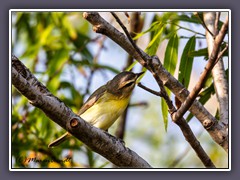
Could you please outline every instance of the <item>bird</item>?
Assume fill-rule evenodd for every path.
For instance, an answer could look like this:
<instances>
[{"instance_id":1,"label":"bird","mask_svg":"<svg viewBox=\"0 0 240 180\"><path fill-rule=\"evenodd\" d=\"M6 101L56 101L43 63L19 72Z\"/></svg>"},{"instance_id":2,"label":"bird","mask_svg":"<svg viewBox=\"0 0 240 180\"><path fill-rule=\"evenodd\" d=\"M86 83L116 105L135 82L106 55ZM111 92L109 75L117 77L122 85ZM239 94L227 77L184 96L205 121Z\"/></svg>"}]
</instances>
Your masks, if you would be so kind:
<instances>
[{"instance_id":1,"label":"bird","mask_svg":"<svg viewBox=\"0 0 240 180\"><path fill-rule=\"evenodd\" d=\"M90 96L80 109L78 114L82 119L86 121L92 125L105 131L107 131L118 118L124 111L128 105L132 92L136 84L138 79L144 72L136 73L129 71L123 71L115 76L112 80L109 81L104 85L95 90ZM72 136L69 132L67 132L49 144L47 147L52 148L57 146Z\"/></svg>"}]
</instances>

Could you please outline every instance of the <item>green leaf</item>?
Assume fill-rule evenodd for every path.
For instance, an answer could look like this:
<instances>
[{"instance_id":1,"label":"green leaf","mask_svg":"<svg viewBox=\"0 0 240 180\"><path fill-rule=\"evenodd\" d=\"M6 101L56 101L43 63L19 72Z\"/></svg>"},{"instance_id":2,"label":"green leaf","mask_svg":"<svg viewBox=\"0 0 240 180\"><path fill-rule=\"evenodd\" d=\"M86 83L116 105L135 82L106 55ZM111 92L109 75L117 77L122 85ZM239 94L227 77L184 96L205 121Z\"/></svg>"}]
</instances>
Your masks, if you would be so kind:
<instances>
[{"instance_id":1,"label":"green leaf","mask_svg":"<svg viewBox=\"0 0 240 180\"><path fill-rule=\"evenodd\" d=\"M204 56L208 58L208 49L207 48L203 48L201 49L197 49L199 50L189 52L189 57L195 57Z\"/></svg>"},{"instance_id":2,"label":"green leaf","mask_svg":"<svg viewBox=\"0 0 240 180\"><path fill-rule=\"evenodd\" d=\"M126 68L126 72L127 71L133 70L132 69L138 62L139 61L135 61L130 65L128 65L130 66Z\"/></svg>"},{"instance_id":3,"label":"green leaf","mask_svg":"<svg viewBox=\"0 0 240 180\"><path fill-rule=\"evenodd\" d=\"M173 76L176 68L178 57L178 43L179 39L176 33L175 35L173 35L170 39L166 48L164 60L164 64L163 64L166 70L172 74Z\"/></svg>"},{"instance_id":4,"label":"green leaf","mask_svg":"<svg viewBox=\"0 0 240 180\"><path fill-rule=\"evenodd\" d=\"M176 67L178 56L178 43L179 39L177 35L178 34L174 34L170 39L166 48L164 62L164 66L168 72L169 71L172 74L174 74ZM161 98L162 112L164 123L165 129L167 132L168 120L168 107L163 98L162 100ZM167 90L168 95L170 95L171 94L169 90Z\"/></svg>"},{"instance_id":5,"label":"green leaf","mask_svg":"<svg viewBox=\"0 0 240 180\"><path fill-rule=\"evenodd\" d=\"M162 116L163 118L165 131L167 132L168 124L168 107L164 99L162 98L161 97L161 102L162 112Z\"/></svg>"},{"instance_id":6,"label":"green leaf","mask_svg":"<svg viewBox=\"0 0 240 180\"><path fill-rule=\"evenodd\" d=\"M191 75L193 61L193 57L189 57L189 52L194 51L195 49L196 37L194 36L192 36L188 41L183 51L180 63L178 79L183 85L187 88L189 84Z\"/></svg>"},{"instance_id":7,"label":"green leaf","mask_svg":"<svg viewBox=\"0 0 240 180\"><path fill-rule=\"evenodd\" d=\"M67 16L65 16L62 21L63 21L63 25L66 29L70 38L72 39L76 39L77 38L77 34L76 30L73 26L71 22L69 21L69 17Z\"/></svg>"},{"instance_id":8,"label":"green leaf","mask_svg":"<svg viewBox=\"0 0 240 180\"><path fill-rule=\"evenodd\" d=\"M48 41L49 37L51 37L51 33L54 27L53 25L50 25L45 29L44 30L41 34L40 39L40 43L42 46L46 44Z\"/></svg>"},{"instance_id":9,"label":"green leaf","mask_svg":"<svg viewBox=\"0 0 240 180\"><path fill-rule=\"evenodd\" d=\"M204 48L200 49L197 49L199 50L189 52L189 57L197 57L204 56L205 61L206 60L210 59L208 57L208 48ZM228 56L228 50L224 52L223 56ZM221 47L222 50L225 46L225 44L222 44Z\"/></svg>"},{"instance_id":10,"label":"green leaf","mask_svg":"<svg viewBox=\"0 0 240 180\"><path fill-rule=\"evenodd\" d=\"M158 21L154 22L153 22L150 27L150 28L145 31L141 32L142 33L137 33L135 37L134 36L133 40L136 40L145 34L149 32L155 31L159 25L160 24L162 23Z\"/></svg>"},{"instance_id":11,"label":"green leaf","mask_svg":"<svg viewBox=\"0 0 240 180\"><path fill-rule=\"evenodd\" d=\"M154 36L153 34L152 38L145 51L146 51L146 53L150 55L150 56L155 55L159 46L161 38L160 40L160 38L163 30L164 24L161 23L157 29L154 33Z\"/></svg>"}]
</instances>

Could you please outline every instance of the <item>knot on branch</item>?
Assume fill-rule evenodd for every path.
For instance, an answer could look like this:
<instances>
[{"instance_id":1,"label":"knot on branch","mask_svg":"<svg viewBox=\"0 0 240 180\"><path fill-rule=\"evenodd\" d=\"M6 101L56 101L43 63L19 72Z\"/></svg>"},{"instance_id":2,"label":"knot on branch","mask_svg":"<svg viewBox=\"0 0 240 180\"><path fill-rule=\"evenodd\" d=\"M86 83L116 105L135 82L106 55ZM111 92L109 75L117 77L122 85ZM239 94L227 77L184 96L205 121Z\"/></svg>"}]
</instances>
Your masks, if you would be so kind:
<instances>
[{"instance_id":1,"label":"knot on branch","mask_svg":"<svg viewBox=\"0 0 240 180\"><path fill-rule=\"evenodd\" d=\"M208 130L209 129L213 126L214 122L213 121L209 119L205 119L203 122L203 124L204 128Z\"/></svg>"},{"instance_id":2,"label":"knot on branch","mask_svg":"<svg viewBox=\"0 0 240 180\"><path fill-rule=\"evenodd\" d=\"M105 30L103 26L99 25L95 25L94 27L93 25L93 31L97 33L105 34L104 31Z\"/></svg>"},{"instance_id":3,"label":"knot on branch","mask_svg":"<svg viewBox=\"0 0 240 180\"><path fill-rule=\"evenodd\" d=\"M73 128L77 128L79 124L78 119L76 118L74 118L70 120L70 127Z\"/></svg>"}]
</instances>

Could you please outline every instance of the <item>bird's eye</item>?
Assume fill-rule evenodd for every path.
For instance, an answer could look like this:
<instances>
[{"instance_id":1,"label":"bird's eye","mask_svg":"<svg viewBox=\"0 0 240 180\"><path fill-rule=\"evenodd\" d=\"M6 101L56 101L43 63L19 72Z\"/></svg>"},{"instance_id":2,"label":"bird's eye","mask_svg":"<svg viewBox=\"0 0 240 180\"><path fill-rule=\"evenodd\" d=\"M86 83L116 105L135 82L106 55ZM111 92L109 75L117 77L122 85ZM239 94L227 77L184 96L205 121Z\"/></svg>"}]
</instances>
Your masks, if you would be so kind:
<instances>
[{"instance_id":1,"label":"bird's eye","mask_svg":"<svg viewBox=\"0 0 240 180\"><path fill-rule=\"evenodd\" d=\"M134 83L135 82L131 82L127 83L124 87L129 87L133 85Z\"/></svg>"}]
</instances>

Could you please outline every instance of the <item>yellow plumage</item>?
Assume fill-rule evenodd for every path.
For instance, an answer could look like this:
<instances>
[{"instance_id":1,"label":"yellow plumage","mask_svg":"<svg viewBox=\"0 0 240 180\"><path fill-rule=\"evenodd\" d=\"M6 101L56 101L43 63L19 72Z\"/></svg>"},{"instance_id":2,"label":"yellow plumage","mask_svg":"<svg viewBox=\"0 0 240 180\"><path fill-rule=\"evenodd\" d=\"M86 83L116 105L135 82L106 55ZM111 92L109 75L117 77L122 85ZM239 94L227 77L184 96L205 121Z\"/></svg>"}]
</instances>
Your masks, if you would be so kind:
<instances>
[{"instance_id":1,"label":"yellow plumage","mask_svg":"<svg viewBox=\"0 0 240 180\"><path fill-rule=\"evenodd\" d=\"M124 98L120 99L116 99L116 97L108 93L104 93L102 97L101 96L95 104L95 105L91 107L87 110L81 115L79 116L83 119L96 127L101 129L106 130L114 123L123 112L126 108L129 102L129 97Z\"/></svg>"}]
</instances>

